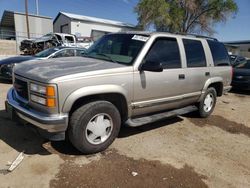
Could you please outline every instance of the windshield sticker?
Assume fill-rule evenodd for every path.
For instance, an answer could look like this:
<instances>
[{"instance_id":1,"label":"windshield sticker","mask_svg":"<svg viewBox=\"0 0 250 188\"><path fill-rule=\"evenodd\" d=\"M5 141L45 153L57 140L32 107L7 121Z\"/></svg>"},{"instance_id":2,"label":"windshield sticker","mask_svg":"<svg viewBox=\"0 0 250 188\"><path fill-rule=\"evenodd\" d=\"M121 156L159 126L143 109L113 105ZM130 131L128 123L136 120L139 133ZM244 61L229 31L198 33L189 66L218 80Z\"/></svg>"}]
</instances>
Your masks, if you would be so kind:
<instances>
[{"instance_id":1,"label":"windshield sticker","mask_svg":"<svg viewBox=\"0 0 250 188\"><path fill-rule=\"evenodd\" d=\"M134 40L136 40L146 42L147 41L149 37L147 37L139 35L135 35L131 38Z\"/></svg>"}]
</instances>

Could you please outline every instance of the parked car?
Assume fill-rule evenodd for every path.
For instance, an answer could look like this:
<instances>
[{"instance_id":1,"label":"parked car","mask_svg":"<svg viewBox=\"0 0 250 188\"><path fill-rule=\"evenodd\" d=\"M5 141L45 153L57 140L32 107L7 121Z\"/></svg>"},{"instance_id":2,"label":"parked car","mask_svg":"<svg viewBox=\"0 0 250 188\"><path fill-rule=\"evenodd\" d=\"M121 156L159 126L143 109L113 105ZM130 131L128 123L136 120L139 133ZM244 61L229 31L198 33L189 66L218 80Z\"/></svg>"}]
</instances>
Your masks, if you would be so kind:
<instances>
[{"instance_id":1,"label":"parked car","mask_svg":"<svg viewBox=\"0 0 250 188\"><path fill-rule=\"evenodd\" d=\"M49 48L61 46L70 46L74 45L75 47L76 43L77 39L76 39L75 35L68 34L64 33L49 33L37 39L26 39L22 41L21 40L20 51L27 55L33 55L39 52Z\"/></svg>"},{"instance_id":2,"label":"parked car","mask_svg":"<svg viewBox=\"0 0 250 188\"><path fill-rule=\"evenodd\" d=\"M246 58L241 56L235 55L230 55L231 65L234 67L240 64L242 64L246 63Z\"/></svg>"},{"instance_id":3,"label":"parked car","mask_svg":"<svg viewBox=\"0 0 250 188\"><path fill-rule=\"evenodd\" d=\"M47 60L34 63L26 62L15 67L14 74L14 87L9 90L7 95L6 108L11 117L18 117L38 127L42 134L51 140L64 140L66 132L72 144L80 151L87 154L103 151L112 143L117 136L121 126L125 125L135 127L184 112L183 107L196 104L200 117L207 117L213 112L217 97L221 96L231 88L232 70L229 57L223 44L214 39L197 36L189 36L164 33L132 32L105 35L88 49L84 58L70 58Z\"/></svg>"},{"instance_id":4,"label":"parked car","mask_svg":"<svg viewBox=\"0 0 250 188\"><path fill-rule=\"evenodd\" d=\"M0 78L4 79L8 79L11 80L12 78L12 70L14 66L15 65L23 62L26 61L42 60L46 59L63 57L78 56L83 56L84 52L85 54L86 49L82 48L66 47L56 47L54 48L50 48L38 53L33 56L19 56L7 58L0 61Z\"/></svg>"},{"instance_id":5,"label":"parked car","mask_svg":"<svg viewBox=\"0 0 250 188\"><path fill-rule=\"evenodd\" d=\"M234 71L232 83L233 88L238 89L246 90L250 90L250 60L245 61L247 62L237 65L234 69Z\"/></svg>"},{"instance_id":6,"label":"parked car","mask_svg":"<svg viewBox=\"0 0 250 188\"><path fill-rule=\"evenodd\" d=\"M20 51L22 52L26 55L33 55L44 50L49 48L63 46L70 47L74 47L87 48L93 44L93 41L91 41L91 38L86 38L86 39L83 37L78 38L74 35L65 33L49 33L37 39L26 39L22 41L21 40Z\"/></svg>"}]
</instances>

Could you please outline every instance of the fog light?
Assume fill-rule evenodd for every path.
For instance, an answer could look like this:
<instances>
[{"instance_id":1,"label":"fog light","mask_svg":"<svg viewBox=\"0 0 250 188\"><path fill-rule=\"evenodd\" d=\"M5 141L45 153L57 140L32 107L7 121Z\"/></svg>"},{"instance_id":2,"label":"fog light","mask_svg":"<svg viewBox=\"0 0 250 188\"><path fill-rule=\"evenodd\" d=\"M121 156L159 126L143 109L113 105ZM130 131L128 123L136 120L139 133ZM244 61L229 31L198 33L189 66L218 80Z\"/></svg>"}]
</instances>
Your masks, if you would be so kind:
<instances>
[{"instance_id":1,"label":"fog light","mask_svg":"<svg viewBox=\"0 0 250 188\"><path fill-rule=\"evenodd\" d=\"M30 96L32 101L46 106L47 103L45 98L41 97L31 94Z\"/></svg>"}]
</instances>

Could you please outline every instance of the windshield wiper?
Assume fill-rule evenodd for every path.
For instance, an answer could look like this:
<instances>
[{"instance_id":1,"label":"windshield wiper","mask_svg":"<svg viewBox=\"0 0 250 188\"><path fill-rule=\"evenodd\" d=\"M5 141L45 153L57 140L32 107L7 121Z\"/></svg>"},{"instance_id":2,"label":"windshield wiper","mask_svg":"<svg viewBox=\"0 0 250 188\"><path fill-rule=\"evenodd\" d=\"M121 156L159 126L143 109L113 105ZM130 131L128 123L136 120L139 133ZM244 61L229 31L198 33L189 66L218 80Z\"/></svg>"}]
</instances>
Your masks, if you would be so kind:
<instances>
[{"instance_id":1,"label":"windshield wiper","mask_svg":"<svg viewBox=\"0 0 250 188\"><path fill-rule=\"evenodd\" d=\"M106 57L110 60L115 63L119 63L116 61L111 57L105 54L101 53L97 53L95 54L101 56Z\"/></svg>"},{"instance_id":2,"label":"windshield wiper","mask_svg":"<svg viewBox=\"0 0 250 188\"><path fill-rule=\"evenodd\" d=\"M108 58L108 60L112 61L114 63L119 63L113 59L109 56L105 54L101 53L95 53L93 54L83 54L83 57L87 57L94 58L96 57L93 55L102 56Z\"/></svg>"}]
</instances>

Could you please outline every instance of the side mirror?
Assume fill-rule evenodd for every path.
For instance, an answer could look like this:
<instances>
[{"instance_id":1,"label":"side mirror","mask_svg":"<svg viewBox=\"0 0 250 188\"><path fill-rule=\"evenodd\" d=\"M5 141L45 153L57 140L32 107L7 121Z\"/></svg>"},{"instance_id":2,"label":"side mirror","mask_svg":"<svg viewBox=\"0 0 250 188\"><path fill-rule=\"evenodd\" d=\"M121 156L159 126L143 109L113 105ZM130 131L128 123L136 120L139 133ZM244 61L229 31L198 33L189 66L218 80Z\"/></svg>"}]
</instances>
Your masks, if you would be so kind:
<instances>
[{"instance_id":1,"label":"side mirror","mask_svg":"<svg viewBox=\"0 0 250 188\"><path fill-rule=\"evenodd\" d=\"M139 71L146 71L157 72L161 72L163 71L163 67L161 63L157 62L146 61L145 63L141 64L140 68L139 66Z\"/></svg>"}]
</instances>

